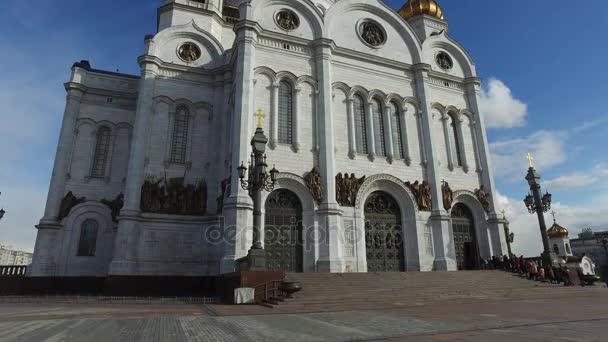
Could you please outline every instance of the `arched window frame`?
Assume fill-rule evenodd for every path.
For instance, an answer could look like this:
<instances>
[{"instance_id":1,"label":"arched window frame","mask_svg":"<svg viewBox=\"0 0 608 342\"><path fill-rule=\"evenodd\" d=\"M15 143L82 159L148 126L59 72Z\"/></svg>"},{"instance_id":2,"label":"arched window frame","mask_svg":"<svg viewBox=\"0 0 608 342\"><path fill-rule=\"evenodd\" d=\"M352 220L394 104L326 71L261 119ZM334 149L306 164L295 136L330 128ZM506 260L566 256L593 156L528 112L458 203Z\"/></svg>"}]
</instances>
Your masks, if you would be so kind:
<instances>
[{"instance_id":1,"label":"arched window frame","mask_svg":"<svg viewBox=\"0 0 608 342\"><path fill-rule=\"evenodd\" d=\"M448 110L446 114L443 110L442 118L448 158L448 168L453 171L454 166L462 167L466 173L468 169L465 164L465 159L462 136L461 123L458 113Z\"/></svg>"},{"instance_id":2,"label":"arched window frame","mask_svg":"<svg viewBox=\"0 0 608 342\"><path fill-rule=\"evenodd\" d=\"M107 125L100 125L93 133L94 139L94 143L92 147L92 155L89 178L100 179L109 179L109 174L113 145L113 139L112 128Z\"/></svg>"},{"instance_id":3,"label":"arched window frame","mask_svg":"<svg viewBox=\"0 0 608 342\"><path fill-rule=\"evenodd\" d=\"M399 106L393 101L389 102L390 114L390 120L392 128L392 138L394 154L395 159L406 159L405 148L404 133L402 122L402 118L403 114Z\"/></svg>"},{"instance_id":4,"label":"arched window frame","mask_svg":"<svg viewBox=\"0 0 608 342\"><path fill-rule=\"evenodd\" d=\"M560 253L559 254L559 249L557 244L554 244L553 246L553 250L555 254L559 255Z\"/></svg>"},{"instance_id":5,"label":"arched window frame","mask_svg":"<svg viewBox=\"0 0 608 342\"><path fill-rule=\"evenodd\" d=\"M387 157L388 147L385 140L386 136L386 132L384 120L384 107L381 101L376 98L372 98L371 101L372 107L372 111L371 111L374 128L373 127L374 135L374 139L376 147L376 155L383 157Z\"/></svg>"},{"instance_id":6,"label":"arched window frame","mask_svg":"<svg viewBox=\"0 0 608 342\"><path fill-rule=\"evenodd\" d=\"M98 238L99 228L99 223L94 219L89 218L84 221L80 226L80 235L79 239L77 252L77 256L88 257L94 257L96 253L96 247Z\"/></svg>"},{"instance_id":7,"label":"arched window frame","mask_svg":"<svg viewBox=\"0 0 608 342\"><path fill-rule=\"evenodd\" d=\"M188 147L191 136L190 132L191 110L185 105L181 104L176 107L173 117L170 138L169 162L173 164L185 164L189 161Z\"/></svg>"},{"instance_id":8,"label":"arched window frame","mask_svg":"<svg viewBox=\"0 0 608 342\"><path fill-rule=\"evenodd\" d=\"M353 115L355 123L355 132L356 152L359 154L369 154L367 135L368 128L367 127L366 108L366 104L364 100L364 97L358 94L354 94L352 97L353 103Z\"/></svg>"},{"instance_id":9,"label":"arched window frame","mask_svg":"<svg viewBox=\"0 0 608 342\"><path fill-rule=\"evenodd\" d=\"M193 104L187 100L179 100L170 103L169 117L166 137L164 166L167 168L173 165L180 167L190 168L192 164L191 154L192 148L193 134L196 118L197 120L197 110L200 106L200 104ZM187 132L185 162L183 163L175 162L172 156L176 118L181 108L187 109L189 119L188 122L188 128Z\"/></svg>"},{"instance_id":10,"label":"arched window frame","mask_svg":"<svg viewBox=\"0 0 608 342\"><path fill-rule=\"evenodd\" d=\"M278 81L278 96L277 119L278 141L279 144L285 144L294 145L294 128L295 112L294 108L295 102L295 87L289 82L285 80Z\"/></svg>"}]
</instances>

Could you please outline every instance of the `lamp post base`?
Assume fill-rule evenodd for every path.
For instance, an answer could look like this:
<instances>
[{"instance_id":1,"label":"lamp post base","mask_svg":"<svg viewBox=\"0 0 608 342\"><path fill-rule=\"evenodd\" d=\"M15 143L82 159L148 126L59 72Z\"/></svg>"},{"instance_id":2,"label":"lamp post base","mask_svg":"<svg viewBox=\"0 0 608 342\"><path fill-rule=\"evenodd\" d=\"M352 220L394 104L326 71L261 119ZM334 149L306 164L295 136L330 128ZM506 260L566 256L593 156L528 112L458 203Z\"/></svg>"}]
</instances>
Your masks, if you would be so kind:
<instances>
[{"instance_id":1,"label":"lamp post base","mask_svg":"<svg viewBox=\"0 0 608 342\"><path fill-rule=\"evenodd\" d=\"M551 252L543 252L541 255L543 265L558 266L557 256L555 253Z\"/></svg>"},{"instance_id":2,"label":"lamp post base","mask_svg":"<svg viewBox=\"0 0 608 342\"><path fill-rule=\"evenodd\" d=\"M257 249L251 248L248 253L247 256L237 260L238 264L238 271L266 271L266 253L264 249Z\"/></svg>"}]
</instances>

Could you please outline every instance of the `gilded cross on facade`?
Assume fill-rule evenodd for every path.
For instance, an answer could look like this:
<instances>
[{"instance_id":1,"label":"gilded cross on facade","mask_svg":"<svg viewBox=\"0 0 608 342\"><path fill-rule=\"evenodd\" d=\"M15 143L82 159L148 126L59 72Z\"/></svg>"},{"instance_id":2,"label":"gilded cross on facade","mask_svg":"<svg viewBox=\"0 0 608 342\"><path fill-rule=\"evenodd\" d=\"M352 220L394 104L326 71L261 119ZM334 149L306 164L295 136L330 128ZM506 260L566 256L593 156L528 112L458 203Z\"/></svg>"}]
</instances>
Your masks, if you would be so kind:
<instances>
[{"instance_id":1,"label":"gilded cross on facade","mask_svg":"<svg viewBox=\"0 0 608 342\"><path fill-rule=\"evenodd\" d=\"M534 167L533 166L533 160L534 160L531 154L529 153L528 153L526 158L527 158L529 165L530 168Z\"/></svg>"},{"instance_id":2,"label":"gilded cross on facade","mask_svg":"<svg viewBox=\"0 0 608 342\"><path fill-rule=\"evenodd\" d=\"M266 114L260 109L258 109L256 113L254 115L258 120L257 124L257 128L263 128L263 120L266 116Z\"/></svg>"}]
</instances>

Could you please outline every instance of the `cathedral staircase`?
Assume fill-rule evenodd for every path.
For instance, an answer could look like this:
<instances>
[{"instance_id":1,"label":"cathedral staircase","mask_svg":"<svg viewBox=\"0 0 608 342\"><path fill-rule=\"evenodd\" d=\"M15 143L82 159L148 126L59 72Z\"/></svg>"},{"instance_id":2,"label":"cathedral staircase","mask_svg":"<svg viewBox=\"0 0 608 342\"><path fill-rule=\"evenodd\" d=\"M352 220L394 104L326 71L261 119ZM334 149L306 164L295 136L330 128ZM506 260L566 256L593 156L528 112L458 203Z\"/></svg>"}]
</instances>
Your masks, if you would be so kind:
<instances>
[{"instance_id":1,"label":"cathedral staircase","mask_svg":"<svg viewBox=\"0 0 608 342\"><path fill-rule=\"evenodd\" d=\"M457 272L417 272L395 273L289 273L286 281L296 281L302 285L302 290L291 299L287 299L267 301L264 305L280 311L293 312L308 312L365 310L399 308L441 304L446 302L455 303L469 303L482 300L503 301L514 299L524 299L557 298L578 293L582 295L597 295L599 291L605 295L606 289L599 286L585 287L567 287L528 280L512 273L500 271L461 271Z\"/></svg>"}]
</instances>

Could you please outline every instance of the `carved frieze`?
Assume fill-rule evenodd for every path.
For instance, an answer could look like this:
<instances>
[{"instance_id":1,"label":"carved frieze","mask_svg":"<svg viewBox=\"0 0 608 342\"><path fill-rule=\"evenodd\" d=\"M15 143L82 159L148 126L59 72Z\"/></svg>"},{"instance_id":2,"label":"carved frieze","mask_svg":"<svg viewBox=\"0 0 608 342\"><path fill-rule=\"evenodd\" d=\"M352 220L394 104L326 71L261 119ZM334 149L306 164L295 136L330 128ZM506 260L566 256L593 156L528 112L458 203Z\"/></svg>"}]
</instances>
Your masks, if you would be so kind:
<instances>
[{"instance_id":1,"label":"carved frieze","mask_svg":"<svg viewBox=\"0 0 608 342\"><path fill-rule=\"evenodd\" d=\"M315 166L304 178L306 184L312 196L317 203L321 203L323 194L323 189L321 175L319 169Z\"/></svg>"},{"instance_id":2,"label":"carved frieze","mask_svg":"<svg viewBox=\"0 0 608 342\"><path fill-rule=\"evenodd\" d=\"M442 183L442 195L443 205L445 209L445 210L449 211L451 208L453 203L454 195L452 190L450 187L448 182L444 181Z\"/></svg>"},{"instance_id":3,"label":"carved frieze","mask_svg":"<svg viewBox=\"0 0 608 342\"><path fill-rule=\"evenodd\" d=\"M86 197L82 197L78 198L71 192L73 191L69 191L64 197L61 201L58 215L58 219L61 220L69 215L70 212L72 208L73 208L77 205L82 203L86 201Z\"/></svg>"},{"instance_id":4,"label":"carved frieze","mask_svg":"<svg viewBox=\"0 0 608 342\"><path fill-rule=\"evenodd\" d=\"M111 216L113 221L116 222L122 208L124 204L124 195L122 192L113 200L102 199L100 202L110 208L111 212Z\"/></svg>"},{"instance_id":5,"label":"carved frieze","mask_svg":"<svg viewBox=\"0 0 608 342\"><path fill-rule=\"evenodd\" d=\"M480 188L475 190L474 192L477 198L485 210L489 213L490 209L489 195L485 192L484 185L481 185Z\"/></svg>"},{"instance_id":6,"label":"carved frieze","mask_svg":"<svg viewBox=\"0 0 608 342\"><path fill-rule=\"evenodd\" d=\"M220 183L219 195L216 200L217 202L217 212L222 214L223 210L224 201L226 197L230 196L231 190L231 173L227 178L222 180Z\"/></svg>"},{"instance_id":7,"label":"carved frieze","mask_svg":"<svg viewBox=\"0 0 608 342\"><path fill-rule=\"evenodd\" d=\"M200 216L205 215L207 203L207 185L205 179L195 184L185 184L185 180L183 177L166 179L157 179L154 177L147 177L141 189L141 200L140 207L143 212L182 215L193 215Z\"/></svg>"},{"instance_id":8,"label":"carved frieze","mask_svg":"<svg viewBox=\"0 0 608 342\"><path fill-rule=\"evenodd\" d=\"M432 207L432 196L430 186L427 181L423 181L421 184L418 180L411 184L409 181L404 183L410 190L414 196L416 200L419 210L424 211L430 211Z\"/></svg>"},{"instance_id":9,"label":"carved frieze","mask_svg":"<svg viewBox=\"0 0 608 342\"><path fill-rule=\"evenodd\" d=\"M356 178L355 174L351 173L349 177L348 173L342 174L342 173L338 173L336 177L336 200L341 206L354 207L357 193L365 180L365 175L361 178Z\"/></svg>"}]
</instances>

